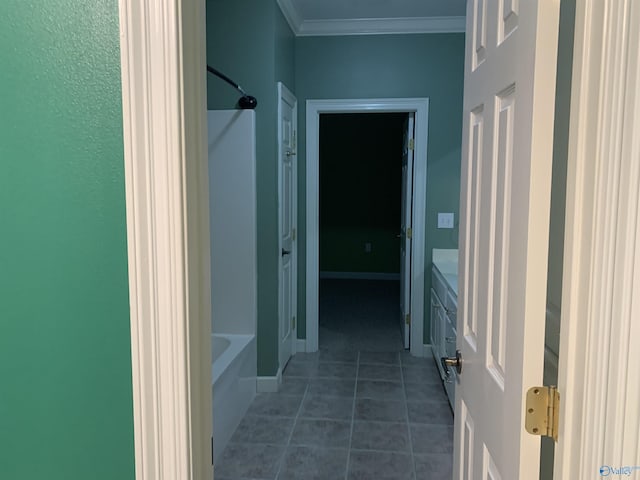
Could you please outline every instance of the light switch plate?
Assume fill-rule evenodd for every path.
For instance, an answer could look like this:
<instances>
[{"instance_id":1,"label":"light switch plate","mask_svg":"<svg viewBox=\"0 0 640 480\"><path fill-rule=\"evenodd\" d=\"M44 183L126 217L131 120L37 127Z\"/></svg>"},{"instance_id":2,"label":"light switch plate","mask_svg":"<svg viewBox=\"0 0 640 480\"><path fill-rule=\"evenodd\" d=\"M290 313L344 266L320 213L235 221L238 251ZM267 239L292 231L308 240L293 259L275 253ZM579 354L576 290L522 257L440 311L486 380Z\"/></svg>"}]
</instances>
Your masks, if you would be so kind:
<instances>
[{"instance_id":1,"label":"light switch plate","mask_svg":"<svg viewBox=\"0 0 640 480\"><path fill-rule=\"evenodd\" d=\"M450 229L454 228L454 213L438 213L438 228L441 229Z\"/></svg>"}]
</instances>

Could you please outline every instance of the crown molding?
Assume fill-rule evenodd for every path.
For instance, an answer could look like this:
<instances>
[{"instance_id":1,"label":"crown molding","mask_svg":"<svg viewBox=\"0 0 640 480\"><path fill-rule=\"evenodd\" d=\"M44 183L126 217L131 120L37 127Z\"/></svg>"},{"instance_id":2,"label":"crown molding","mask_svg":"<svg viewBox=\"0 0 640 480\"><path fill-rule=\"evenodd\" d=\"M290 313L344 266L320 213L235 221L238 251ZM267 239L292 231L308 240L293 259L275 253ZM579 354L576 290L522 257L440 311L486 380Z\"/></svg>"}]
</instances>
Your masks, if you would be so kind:
<instances>
[{"instance_id":1,"label":"crown molding","mask_svg":"<svg viewBox=\"0 0 640 480\"><path fill-rule=\"evenodd\" d=\"M443 33L465 32L465 16L431 17L384 18L342 19L320 20L302 20L291 0L277 0L277 3L293 32L297 36L329 36L352 35L402 34Z\"/></svg>"},{"instance_id":2,"label":"crown molding","mask_svg":"<svg viewBox=\"0 0 640 480\"><path fill-rule=\"evenodd\" d=\"M300 25L302 24L302 20L300 17L291 0L277 0L277 3L283 15L287 21L294 34L294 35L298 36L300 31Z\"/></svg>"}]
</instances>

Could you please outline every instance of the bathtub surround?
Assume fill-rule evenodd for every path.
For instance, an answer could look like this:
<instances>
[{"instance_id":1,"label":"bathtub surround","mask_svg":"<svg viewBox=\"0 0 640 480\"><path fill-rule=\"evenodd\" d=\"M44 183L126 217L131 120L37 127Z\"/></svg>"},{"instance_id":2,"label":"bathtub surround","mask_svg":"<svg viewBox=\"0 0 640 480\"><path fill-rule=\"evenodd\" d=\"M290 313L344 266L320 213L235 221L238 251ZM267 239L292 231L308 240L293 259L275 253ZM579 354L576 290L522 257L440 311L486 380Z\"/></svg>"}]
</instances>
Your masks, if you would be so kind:
<instances>
[{"instance_id":1,"label":"bathtub surround","mask_svg":"<svg viewBox=\"0 0 640 480\"><path fill-rule=\"evenodd\" d=\"M214 457L219 456L256 394L257 355L256 336L257 308L256 201L255 111L250 110L235 110L217 111L207 111L210 199L211 250L212 342L212 373Z\"/></svg>"},{"instance_id":2,"label":"bathtub surround","mask_svg":"<svg viewBox=\"0 0 640 480\"><path fill-rule=\"evenodd\" d=\"M254 335L231 335L213 334L212 339L212 357L213 429L213 440L214 462L220 457L233 433L247 411L256 394L256 339Z\"/></svg>"}]
</instances>

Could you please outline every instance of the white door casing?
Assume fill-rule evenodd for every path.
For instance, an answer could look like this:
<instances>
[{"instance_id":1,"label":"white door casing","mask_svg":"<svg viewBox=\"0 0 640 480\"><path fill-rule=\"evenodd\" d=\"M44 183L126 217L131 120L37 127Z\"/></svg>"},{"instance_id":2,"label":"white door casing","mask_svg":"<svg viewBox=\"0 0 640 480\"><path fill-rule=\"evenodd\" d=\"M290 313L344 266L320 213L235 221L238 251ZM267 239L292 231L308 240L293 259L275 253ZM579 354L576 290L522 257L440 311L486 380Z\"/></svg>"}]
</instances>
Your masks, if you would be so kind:
<instances>
[{"instance_id":1,"label":"white door casing","mask_svg":"<svg viewBox=\"0 0 640 480\"><path fill-rule=\"evenodd\" d=\"M413 319L411 331L411 354L415 356L424 356L423 338L424 322L424 285L426 204L427 165L428 120L429 98L399 98L391 99L307 100L306 117L306 302L306 352L318 351L319 237L319 119L320 113L360 113L415 112L414 168L413 185L413 231L411 277L412 292L411 309Z\"/></svg>"},{"instance_id":2,"label":"white door casing","mask_svg":"<svg viewBox=\"0 0 640 480\"><path fill-rule=\"evenodd\" d=\"M540 440L524 431L525 394L527 389L542 382L551 176L559 2L552 0L470 0L467 4L467 18L462 163L458 333L457 345L462 354L463 365L456 397L456 412L454 432L454 478L462 480L499 479L538 480Z\"/></svg>"},{"instance_id":3,"label":"white door casing","mask_svg":"<svg viewBox=\"0 0 640 480\"><path fill-rule=\"evenodd\" d=\"M404 126L402 166L401 207L400 252L400 322L405 350L410 347L411 314L411 262L412 240L411 232L412 224L414 149L414 131L415 113L410 112L407 116Z\"/></svg>"},{"instance_id":4,"label":"white door casing","mask_svg":"<svg viewBox=\"0 0 640 480\"><path fill-rule=\"evenodd\" d=\"M297 99L282 83L278 81L278 154L279 162L278 166L279 200L279 254L280 258L278 271L279 285L279 369L283 370L290 357L295 353L297 338L296 318L297 304L297 164Z\"/></svg>"}]
</instances>

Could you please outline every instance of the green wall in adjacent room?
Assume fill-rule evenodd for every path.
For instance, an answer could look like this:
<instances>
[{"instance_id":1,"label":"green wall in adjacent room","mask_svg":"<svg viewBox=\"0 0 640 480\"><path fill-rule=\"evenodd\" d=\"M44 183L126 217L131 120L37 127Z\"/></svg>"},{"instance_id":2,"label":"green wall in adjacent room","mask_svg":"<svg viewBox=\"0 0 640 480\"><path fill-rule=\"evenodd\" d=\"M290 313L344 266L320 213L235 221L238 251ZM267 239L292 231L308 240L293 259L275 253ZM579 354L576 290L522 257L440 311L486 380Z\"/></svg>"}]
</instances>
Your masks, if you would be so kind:
<instances>
[{"instance_id":1,"label":"green wall in adjacent room","mask_svg":"<svg viewBox=\"0 0 640 480\"><path fill-rule=\"evenodd\" d=\"M308 99L330 99L428 97L430 101L428 151L426 230L426 251L425 272L431 270L431 252L433 248L457 248L458 229L447 230L437 229L437 212L454 212L457 226L459 207L460 170L464 60L464 33L405 35L298 37L295 43L296 96L301 107L299 118L299 139L306 137L304 107ZM305 338L305 257L306 253L305 202L306 153L303 141L298 149L299 167L299 239L298 316L299 320L298 337ZM428 343L430 274L425 276L425 320L424 340Z\"/></svg>"},{"instance_id":2,"label":"green wall in adjacent room","mask_svg":"<svg viewBox=\"0 0 640 480\"><path fill-rule=\"evenodd\" d=\"M320 173L320 243L320 272L345 272L400 273L400 241L397 235L400 229L403 135L403 126L408 114L388 113L372 113L368 114L321 114L320 119L319 167ZM370 251L366 251L365 244L370 245Z\"/></svg>"},{"instance_id":3,"label":"green wall in adjacent room","mask_svg":"<svg viewBox=\"0 0 640 480\"><path fill-rule=\"evenodd\" d=\"M134 451L123 149L118 11L117 0L49 0L42 2L3 0L0 4L0 208L0 379L0 477L4 479L60 479L125 480L134 478Z\"/></svg>"},{"instance_id":4,"label":"green wall in adjacent room","mask_svg":"<svg viewBox=\"0 0 640 480\"><path fill-rule=\"evenodd\" d=\"M291 90L295 92L294 75L294 37L275 0L207 0L207 62L230 77L258 100L256 112L258 266L258 315L257 334L258 356L258 375L271 376L276 374L278 367L278 264L280 256L278 251L277 112L277 82L281 81ZM208 75L208 109L234 109L240 95L231 87L216 77Z\"/></svg>"}]
</instances>

